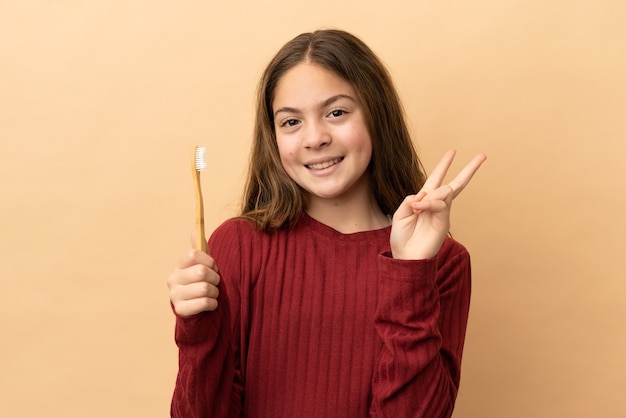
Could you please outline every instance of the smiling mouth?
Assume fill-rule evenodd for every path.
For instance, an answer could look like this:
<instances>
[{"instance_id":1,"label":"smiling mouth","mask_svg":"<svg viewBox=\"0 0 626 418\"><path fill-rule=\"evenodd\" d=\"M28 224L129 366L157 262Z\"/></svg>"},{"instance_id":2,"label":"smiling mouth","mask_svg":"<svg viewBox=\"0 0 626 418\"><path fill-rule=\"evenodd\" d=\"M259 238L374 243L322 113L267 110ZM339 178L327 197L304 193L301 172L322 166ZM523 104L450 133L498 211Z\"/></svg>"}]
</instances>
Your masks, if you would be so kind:
<instances>
[{"instance_id":1,"label":"smiling mouth","mask_svg":"<svg viewBox=\"0 0 626 418\"><path fill-rule=\"evenodd\" d=\"M342 158L338 158L336 159L320 163L305 165L308 169L319 170L327 168L340 162L344 159Z\"/></svg>"}]
</instances>

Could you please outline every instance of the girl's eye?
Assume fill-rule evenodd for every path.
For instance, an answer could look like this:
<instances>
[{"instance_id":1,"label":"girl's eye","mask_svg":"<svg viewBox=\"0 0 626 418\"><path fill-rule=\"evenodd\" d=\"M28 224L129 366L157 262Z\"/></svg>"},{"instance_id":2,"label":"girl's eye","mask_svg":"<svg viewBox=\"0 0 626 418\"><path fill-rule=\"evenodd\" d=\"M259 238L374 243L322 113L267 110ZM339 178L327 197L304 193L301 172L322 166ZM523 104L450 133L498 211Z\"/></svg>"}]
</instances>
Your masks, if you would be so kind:
<instances>
[{"instance_id":1,"label":"girl's eye","mask_svg":"<svg viewBox=\"0 0 626 418\"><path fill-rule=\"evenodd\" d=\"M299 122L297 119L287 119L280 124L281 127L291 127L295 126L300 123Z\"/></svg>"},{"instance_id":2,"label":"girl's eye","mask_svg":"<svg viewBox=\"0 0 626 418\"><path fill-rule=\"evenodd\" d=\"M336 110L332 110L329 114L329 116L334 117L339 117L347 113L345 110L339 109L334 109Z\"/></svg>"}]
</instances>

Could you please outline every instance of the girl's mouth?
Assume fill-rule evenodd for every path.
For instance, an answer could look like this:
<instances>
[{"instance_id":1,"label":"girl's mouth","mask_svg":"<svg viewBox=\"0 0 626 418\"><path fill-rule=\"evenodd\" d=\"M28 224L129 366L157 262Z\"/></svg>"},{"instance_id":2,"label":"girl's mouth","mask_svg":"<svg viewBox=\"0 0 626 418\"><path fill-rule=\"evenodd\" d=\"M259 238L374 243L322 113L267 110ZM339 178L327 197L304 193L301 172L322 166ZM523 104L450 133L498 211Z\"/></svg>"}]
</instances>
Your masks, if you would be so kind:
<instances>
[{"instance_id":1,"label":"girl's mouth","mask_svg":"<svg viewBox=\"0 0 626 418\"><path fill-rule=\"evenodd\" d=\"M327 168L338 163L343 160L343 157L342 157L332 160L319 163L305 165L308 169L319 170Z\"/></svg>"}]
</instances>

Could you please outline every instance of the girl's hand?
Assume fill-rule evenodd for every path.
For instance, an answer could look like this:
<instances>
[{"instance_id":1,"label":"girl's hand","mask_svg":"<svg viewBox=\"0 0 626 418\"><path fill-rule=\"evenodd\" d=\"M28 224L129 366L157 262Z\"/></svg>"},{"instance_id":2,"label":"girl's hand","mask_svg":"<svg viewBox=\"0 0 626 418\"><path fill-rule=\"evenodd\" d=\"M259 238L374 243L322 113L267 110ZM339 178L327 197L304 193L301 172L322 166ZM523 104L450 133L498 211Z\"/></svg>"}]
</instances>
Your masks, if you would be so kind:
<instances>
[{"instance_id":1,"label":"girl's hand","mask_svg":"<svg viewBox=\"0 0 626 418\"><path fill-rule=\"evenodd\" d=\"M434 257L438 252L449 230L450 224L450 209L453 199L457 197L466 186L480 166L486 160L486 156L481 154L476 156L450 183L442 185L443 181L456 153L454 150L449 150L435 168L421 190L415 195L407 196L393 216L390 244L393 257L400 259L425 259Z\"/></svg>"},{"instance_id":2,"label":"girl's hand","mask_svg":"<svg viewBox=\"0 0 626 418\"><path fill-rule=\"evenodd\" d=\"M190 250L179 262L176 268L170 275L167 281L171 301L175 311L178 315L185 316L190 316L195 315L204 311L212 311L216 309L218 305L217 299L219 294L218 286L220 279L217 267L213 258L207 253L195 250Z\"/></svg>"}]
</instances>

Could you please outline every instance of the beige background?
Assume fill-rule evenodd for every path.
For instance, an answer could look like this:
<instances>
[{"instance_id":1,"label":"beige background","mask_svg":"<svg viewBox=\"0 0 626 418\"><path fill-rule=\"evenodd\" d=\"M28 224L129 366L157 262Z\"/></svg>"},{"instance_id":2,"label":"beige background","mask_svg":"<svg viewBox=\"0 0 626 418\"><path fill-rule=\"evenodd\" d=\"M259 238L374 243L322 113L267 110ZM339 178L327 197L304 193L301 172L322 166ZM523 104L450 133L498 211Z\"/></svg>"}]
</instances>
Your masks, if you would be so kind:
<instances>
[{"instance_id":1,"label":"beige background","mask_svg":"<svg viewBox=\"0 0 626 418\"><path fill-rule=\"evenodd\" d=\"M252 124L254 88L263 68L275 50L296 34L322 27L342 27L362 37L390 67L406 106L421 155L430 169L446 149L456 147L463 162L482 151L490 158L454 207L453 232L473 253L474 291L462 382L455 418L626 417L626 365L624 244L626 121L626 4L620 0L558 1L489 0L413 1L317 1L306 4L285 0L238 2L140 0L66 1L4 0L0 4L0 335L0 412L7 417L166 417L176 371L176 351L165 280L178 256L188 248L193 221L193 194L188 162L192 145L208 146L208 170L203 176L208 230L235 212L245 168Z\"/></svg>"}]
</instances>

